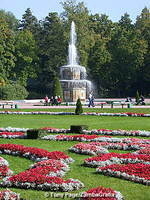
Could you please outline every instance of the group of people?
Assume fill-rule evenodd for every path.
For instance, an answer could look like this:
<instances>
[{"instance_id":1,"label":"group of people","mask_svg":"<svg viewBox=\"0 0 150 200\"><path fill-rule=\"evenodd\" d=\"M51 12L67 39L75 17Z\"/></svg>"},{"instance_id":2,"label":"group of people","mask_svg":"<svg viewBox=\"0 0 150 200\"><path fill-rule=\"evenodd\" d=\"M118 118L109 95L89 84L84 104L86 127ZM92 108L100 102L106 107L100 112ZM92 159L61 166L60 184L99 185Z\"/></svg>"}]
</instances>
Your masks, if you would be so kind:
<instances>
[{"instance_id":1,"label":"group of people","mask_svg":"<svg viewBox=\"0 0 150 200\"><path fill-rule=\"evenodd\" d=\"M62 101L62 98L59 96L53 96L49 99L47 95L46 95L44 99L45 102L43 103L46 105L51 105L49 106L57 105L61 105Z\"/></svg>"},{"instance_id":2,"label":"group of people","mask_svg":"<svg viewBox=\"0 0 150 200\"><path fill-rule=\"evenodd\" d=\"M138 106L138 104L145 105L145 101L143 100L145 100L143 95L141 95L139 99L136 103ZM132 102L132 98L131 97L127 97L126 100L126 102Z\"/></svg>"}]
</instances>

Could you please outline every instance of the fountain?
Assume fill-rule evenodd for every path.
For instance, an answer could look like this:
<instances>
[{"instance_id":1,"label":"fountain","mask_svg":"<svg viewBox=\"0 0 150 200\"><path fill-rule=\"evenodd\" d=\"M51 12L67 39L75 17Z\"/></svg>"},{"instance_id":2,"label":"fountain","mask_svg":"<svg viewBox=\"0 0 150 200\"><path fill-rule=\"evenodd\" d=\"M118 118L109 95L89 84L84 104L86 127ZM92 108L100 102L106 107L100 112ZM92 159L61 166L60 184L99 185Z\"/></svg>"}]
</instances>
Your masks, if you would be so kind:
<instances>
[{"instance_id":1,"label":"fountain","mask_svg":"<svg viewBox=\"0 0 150 200\"><path fill-rule=\"evenodd\" d=\"M83 103L84 102L86 101L86 97L87 89L89 90L91 86L91 82L87 80L86 79L86 71L85 67L79 65L78 63L79 61L77 53L76 44L76 37L75 24L73 21L71 24L70 39L69 46L68 51L69 49L68 56L68 65L65 65L60 68L60 70L61 80L60 80L63 91L63 98L65 102L76 102L79 97Z\"/></svg>"}]
</instances>

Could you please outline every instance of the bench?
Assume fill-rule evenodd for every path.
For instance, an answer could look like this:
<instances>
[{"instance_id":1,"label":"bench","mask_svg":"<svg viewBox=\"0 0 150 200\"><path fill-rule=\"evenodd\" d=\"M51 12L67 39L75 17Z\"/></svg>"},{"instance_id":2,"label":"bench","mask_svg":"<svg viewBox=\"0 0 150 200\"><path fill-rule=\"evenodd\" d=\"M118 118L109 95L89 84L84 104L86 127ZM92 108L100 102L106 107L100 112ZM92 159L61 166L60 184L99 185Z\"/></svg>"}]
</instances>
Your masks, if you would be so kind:
<instances>
[{"instance_id":1,"label":"bench","mask_svg":"<svg viewBox=\"0 0 150 200\"><path fill-rule=\"evenodd\" d=\"M105 107L103 106L107 104L106 102L99 102L96 104L95 102L95 105L99 106L100 104L101 108Z\"/></svg>"},{"instance_id":2,"label":"bench","mask_svg":"<svg viewBox=\"0 0 150 200\"><path fill-rule=\"evenodd\" d=\"M16 104L14 104L14 102L9 101L11 102L7 101L5 102L0 102L0 107L1 105L3 109L9 106L10 108L14 108L12 107L17 108L18 108L18 105Z\"/></svg>"},{"instance_id":3,"label":"bench","mask_svg":"<svg viewBox=\"0 0 150 200\"><path fill-rule=\"evenodd\" d=\"M134 104L130 102L122 102L118 101L120 102L116 101L113 101L109 104L111 104L111 108L114 108L114 105L121 105L123 109L125 105L126 106L128 107L126 108L131 108L131 104L132 105Z\"/></svg>"}]
</instances>

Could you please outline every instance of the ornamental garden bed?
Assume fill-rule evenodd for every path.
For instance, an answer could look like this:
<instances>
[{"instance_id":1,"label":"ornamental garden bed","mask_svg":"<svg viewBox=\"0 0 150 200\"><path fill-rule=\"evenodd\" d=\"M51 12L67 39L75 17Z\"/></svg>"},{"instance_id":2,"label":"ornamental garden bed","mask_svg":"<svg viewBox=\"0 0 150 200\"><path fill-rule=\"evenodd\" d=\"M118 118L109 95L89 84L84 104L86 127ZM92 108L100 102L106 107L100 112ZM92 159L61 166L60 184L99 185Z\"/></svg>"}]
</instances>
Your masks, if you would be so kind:
<instances>
[{"instance_id":1,"label":"ornamental garden bed","mask_svg":"<svg viewBox=\"0 0 150 200\"><path fill-rule=\"evenodd\" d=\"M94 168L83 166L84 160L89 158L89 155L81 155L70 152L68 152L68 149L75 145L79 143L79 141L57 141L26 139L0 139L0 143L10 143L19 145L23 145L29 147L43 149L50 152L55 151L62 151L69 155L75 162L69 164L70 170L66 171L61 169L65 173L63 179L65 182L71 178L80 180L80 182L84 183L85 187L76 191L75 194L86 191L97 193L103 190L103 195L107 192L106 188L110 188L110 193L114 191L119 191L124 197L124 199L131 200L129 199L145 200L150 194L149 190L149 186L142 184L137 183L122 179L111 176L105 176L101 173L96 174ZM24 170L26 174L29 171L27 178L29 178L31 174L29 173L36 173L35 166L36 164L31 161L32 167L31 169L29 165L26 165L28 159L18 157L14 157L9 154L4 154L0 156L3 156L10 164L9 168L13 171L16 178L12 179L10 184L13 184L12 190L17 193L20 193L21 198L34 200L38 198L46 200L45 192L41 191L36 191L29 189L28 191L21 189L14 189L14 186L18 183L14 180L19 179ZM34 116L34 120L37 126L32 128L47 127L49 126L61 128L62 127L66 128L68 121L66 123L65 120L70 118L59 118L60 127L57 123L57 118L48 116L49 117L49 125L44 123L48 120L47 116L46 119L43 115L38 117ZM146 140L137 140L142 138L128 139L130 138L124 139L120 138L124 145L134 144L137 149L137 143L142 146L149 144L145 141L149 139L147 136ZM122 147L121 151L117 149L112 149L112 150L107 147L108 151L112 151L123 154L128 153L129 150L132 153L137 152L134 154L139 155L140 150L144 156L146 152L147 156L149 148L145 149L140 149L130 150L129 149L125 152ZM136 118L131 119L130 124L133 119L137 122L138 119L138 123L136 123L139 130L143 130L145 126L148 132L148 126L146 126L147 118ZM32 117L25 116L29 123L24 124L25 120L20 120L16 123L14 127L22 127L27 128L32 126L29 125L33 125L31 122ZM117 145L117 143L113 141L118 139L112 139L113 142L108 141L115 137L103 137L107 139L107 145ZM37 166L40 172L43 173L44 168L41 169L41 166L47 166L47 163L43 163L46 161L41 161ZM90 129L100 129L99 119L94 117L94 121L90 119L92 124L95 120L98 127L90 127ZM121 125L120 126L123 131L127 125L126 123L119 124L121 118L116 118L119 120L117 125ZM48 166L48 169L53 170L53 176L58 170L53 165L50 169ZM87 117L84 122L84 116L77 116L80 122L81 118L84 125L87 119ZM57 181L63 180L61 177L57 177ZM7 126L12 126L8 119ZM135 127L129 128L128 129L132 130L137 130ZM112 124L114 123L113 119L116 119L113 117L111 118L107 118L113 120ZM33 188L36 189L36 185L32 184ZM29 187L29 185L24 185L23 183L23 187ZM22 115L19 119L25 119ZM83 136L82 135L83 139L90 139ZM21 165L21 162L24 162L24 166ZM139 123L141 123L143 119L143 126ZM112 130L110 127L104 127L109 129ZM54 120L57 125L54 126ZM123 121L127 121L125 117ZM20 174L20 177L15 175ZM136 177L135 176L136 180L140 177ZM59 175L63 172L56 174ZM7 114L7 120L9 117ZM107 120L105 117L105 123ZM76 124L74 122L70 124ZM64 123L63 127L61 123ZM126 163L121 165L127 165ZM141 163L136 163L139 164L145 164ZM143 160L141 158L138 160ZM59 200L62 198L57 198ZM12 160L15 158L15 161ZM16 118L18 121L18 117ZM58 187L56 183L57 189ZM51 161L48 162L52 163ZM35 180L39 181L38 179ZM98 187L104 187L102 188Z\"/></svg>"}]
</instances>

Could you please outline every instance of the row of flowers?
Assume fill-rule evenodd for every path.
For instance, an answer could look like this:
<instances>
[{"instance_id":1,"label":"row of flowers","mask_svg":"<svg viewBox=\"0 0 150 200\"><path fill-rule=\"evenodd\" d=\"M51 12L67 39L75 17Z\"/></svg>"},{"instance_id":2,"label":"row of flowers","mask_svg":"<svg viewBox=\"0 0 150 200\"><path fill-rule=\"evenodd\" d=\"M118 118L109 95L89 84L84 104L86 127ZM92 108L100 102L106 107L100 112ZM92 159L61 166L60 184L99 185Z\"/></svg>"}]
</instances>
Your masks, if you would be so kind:
<instances>
[{"instance_id":1,"label":"row of flowers","mask_svg":"<svg viewBox=\"0 0 150 200\"><path fill-rule=\"evenodd\" d=\"M137 163L150 164L150 155L135 154L129 153L125 154L117 153L109 153L105 154L99 154L99 155L95 157L91 157L84 160L84 164L91 167L103 167L114 164L120 164Z\"/></svg>"},{"instance_id":2,"label":"row of flowers","mask_svg":"<svg viewBox=\"0 0 150 200\"><path fill-rule=\"evenodd\" d=\"M4 110L6 111L0 111L0 114L13 114L28 115L75 115L75 113L73 112L55 112L39 111L33 111L31 112L27 111L29 112L25 111L10 111ZM102 116L126 116L141 117L150 117L150 114L140 113L133 113L129 112L123 113L104 113L90 112L86 112L81 114L82 115L87 115Z\"/></svg>"},{"instance_id":3,"label":"row of flowers","mask_svg":"<svg viewBox=\"0 0 150 200\"><path fill-rule=\"evenodd\" d=\"M83 134L90 135L113 135L117 136L115 135L132 136L142 136L149 137L150 135L150 131L140 130L119 130L121 129L117 130L103 129L98 129L96 130L82 130ZM69 129L62 129L51 127L44 127L40 129L45 130L50 133L71 133L71 130ZM19 128L7 127L5 128L0 128L0 132L25 132L29 129L31 128Z\"/></svg>"},{"instance_id":4,"label":"row of flowers","mask_svg":"<svg viewBox=\"0 0 150 200\"><path fill-rule=\"evenodd\" d=\"M92 145L85 143L80 143L75 145L72 147L68 149L72 152L74 152L80 154L92 155L96 155L100 153L104 154L109 152L107 149L102 147L103 146L98 146Z\"/></svg>"},{"instance_id":5,"label":"row of flowers","mask_svg":"<svg viewBox=\"0 0 150 200\"><path fill-rule=\"evenodd\" d=\"M13 171L9 169L8 165L9 167L9 165L8 161L1 157L0 158L0 179L6 177L7 176L11 176L13 173Z\"/></svg>"},{"instance_id":6,"label":"row of flowers","mask_svg":"<svg viewBox=\"0 0 150 200\"><path fill-rule=\"evenodd\" d=\"M150 185L150 165L146 164L137 163L135 164L127 164L123 165L117 164L113 164L108 166L102 167L98 167L97 170L98 173L102 173L102 174L116 177L125 179L127 180L136 182L147 185Z\"/></svg>"},{"instance_id":7,"label":"row of flowers","mask_svg":"<svg viewBox=\"0 0 150 200\"><path fill-rule=\"evenodd\" d=\"M131 136L142 136L149 137L150 135L150 131L140 130L119 130L121 129L117 130L103 129L99 129L95 130L83 130L82 133L84 134L91 135L95 134L93 135L116 135ZM71 133L70 129L62 129L50 127L45 127L41 129L45 130L50 133Z\"/></svg>"},{"instance_id":8,"label":"row of flowers","mask_svg":"<svg viewBox=\"0 0 150 200\"><path fill-rule=\"evenodd\" d=\"M73 162L73 159L67 155L63 152L57 151L50 152L46 150L34 147L28 147L23 145L13 144L0 144L0 153L5 154L15 155L25 157L30 159L34 161L39 161L43 160L52 159L61 160L67 163Z\"/></svg>"},{"instance_id":9,"label":"row of flowers","mask_svg":"<svg viewBox=\"0 0 150 200\"><path fill-rule=\"evenodd\" d=\"M0 138L4 138L13 139L20 138L21 139L25 138L25 133L23 132L0 132Z\"/></svg>"},{"instance_id":10,"label":"row of flowers","mask_svg":"<svg viewBox=\"0 0 150 200\"><path fill-rule=\"evenodd\" d=\"M114 138L110 136L105 136L89 135L82 134L78 135L66 135L62 134L60 135L49 135L41 137L41 139L47 140L62 141L81 141L90 142L95 141L93 142L98 142L119 143L132 144L130 143L145 144L150 144L150 140L134 138Z\"/></svg>"},{"instance_id":11,"label":"row of flowers","mask_svg":"<svg viewBox=\"0 0 150 200\"><path fill-rule=\"evenodd\" d=\"M131 143L117 143L101 142L93 142L89 143L80 143L76 144L69 149L71 151L76 153L81 154L95 155L101 153L108 153L108 150L106 149L110 149L127 150L138 150L140 149L141 151L145 149L150 149L150 145L148 144ZM140 152L138 151L134 153L140 154ZM143 153L144 155L144 152Z\"/></svg>"},{"instance_id":12,"label":"row of flowers","mask_svg":"<svg viewBox=\"0 0 150 200\"><path fill-rule=\"evenodd\" d=\"M41 173L37 171L27 170L25 171L13 176L4 178L2 182L1 181L0 186L5 187L16 187L26 189L34 189L41 190L60 191L68 191L77 190L83 187L84 187L83 183L78 180L74 179L63 180L62 178L55 176L50 176L44 175Z\"/></svg>"},{"instance_id":13,"label":"row of flowers","mask_svg":"<svg viewBox=\"0 0 150 200\"><path fill-rule=\"evenodd\" d=\"M0 192L0 200L20 200L20 194L14 192L8 189L5 190L1 191Z\"/></svg>"},{"instance_id":14,"label":"row of flowers","mask_svg":"<svg viewBox=\"0 0 150 200\"><path fill-rule=\"evenodd\" d=\"M143 149L141 149L135 152L132 152L136 154L141 154L150 155L150 147L146 147Z\"/></svg>"},{"instance_id":15,"label":"row of flowers","mask_svg":"<svg viewBox=\"0 0 150 200\"><path fill-rule=\"evenodd\" d=\"M100 187L89 189L88 191L81 193L81 196L83 196L77 199L79 200L122 200L124 199L121 193L110 188L105 188L101 186L98 186Z\"/></svg>"}]
</instances>

